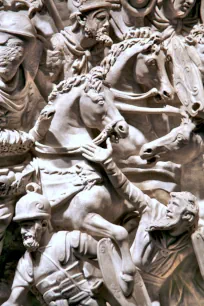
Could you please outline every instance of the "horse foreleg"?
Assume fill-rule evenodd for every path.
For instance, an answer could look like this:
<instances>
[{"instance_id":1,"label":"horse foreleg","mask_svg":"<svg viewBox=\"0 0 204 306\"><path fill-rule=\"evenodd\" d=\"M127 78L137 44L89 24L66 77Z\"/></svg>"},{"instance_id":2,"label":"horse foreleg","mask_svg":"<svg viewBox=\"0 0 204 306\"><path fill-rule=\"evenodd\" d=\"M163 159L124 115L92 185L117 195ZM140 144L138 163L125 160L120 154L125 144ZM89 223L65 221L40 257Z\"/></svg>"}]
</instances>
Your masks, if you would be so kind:
<instances>
[{"instance_id":1,"label":"horse foreleg","mask_svg":"<svg viewBox=\"0 0 204 306\"><path fill-rule=\"evenodd\" d=\"M128 233L125 228L121 226L115 225L109 222L99 215L95 213L89 213L85 218L83 221L82 230L86 231L94 236L109 238L115 241L119 248L121 253L122 265L122 273L121 275L123 280L127 282L133 280L136 269L131 257L129 244L128 239Z\"/></svg>"}]
</instances>

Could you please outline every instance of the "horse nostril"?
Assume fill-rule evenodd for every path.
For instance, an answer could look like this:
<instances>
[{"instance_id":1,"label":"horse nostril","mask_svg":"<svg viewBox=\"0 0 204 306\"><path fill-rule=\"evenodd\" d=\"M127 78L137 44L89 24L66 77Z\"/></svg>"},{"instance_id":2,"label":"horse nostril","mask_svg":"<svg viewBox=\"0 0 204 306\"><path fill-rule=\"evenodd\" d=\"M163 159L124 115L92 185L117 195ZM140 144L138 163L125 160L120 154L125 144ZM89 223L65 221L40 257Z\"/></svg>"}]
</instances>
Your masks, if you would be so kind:
<instances>
[{"instance_id":1,"label":"horse nostril","mask_svg":"<svg viewBox=\"0 0 204 306\"><path fill-rule=\"evenodd\" d=\"M163 95L169 98L170 98L170 93L166 91L163 91Z\"/></svg>"},{"instance_id":2,"label":"horse nostril","mask_svg":"<svg viewBox=\"0 0 204 306\"><path fill-rule=\"evenodd\" d=\"M195 112L197 112L199 109L201 105L200 102L195 102L192 107L192 110Z\"/></svg>"},{"instance_id":3,"label":"horse nostril","mask_svg":"<svg viewBox=\"0 0 204 306\"><path fill-rule=\"evenodd\" d=\"M124 138L127 137L129 130L129 125L125 122L120 122L116 125L115 129L117 133L118 132L120 136L120 137Z\"/></svg>"}]
</instances>

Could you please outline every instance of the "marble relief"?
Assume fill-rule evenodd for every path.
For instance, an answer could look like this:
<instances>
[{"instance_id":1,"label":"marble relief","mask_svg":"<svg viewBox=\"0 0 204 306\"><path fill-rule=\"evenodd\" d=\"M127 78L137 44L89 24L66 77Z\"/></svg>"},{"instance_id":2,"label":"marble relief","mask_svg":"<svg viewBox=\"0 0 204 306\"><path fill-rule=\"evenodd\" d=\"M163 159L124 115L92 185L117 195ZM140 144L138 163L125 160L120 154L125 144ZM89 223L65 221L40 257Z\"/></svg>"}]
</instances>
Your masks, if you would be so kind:
<instances>
[{"instance_id":1,"label":"marble relief","mask_svg":"<svg viewBox=\"0 0 204 306\"><path fill-rule=\"evenodd\" d=\"M0 305L5 306L166 306L204 306L204 165L204 14L204 0L0 0Z\"/></svg>"}]
</instances>

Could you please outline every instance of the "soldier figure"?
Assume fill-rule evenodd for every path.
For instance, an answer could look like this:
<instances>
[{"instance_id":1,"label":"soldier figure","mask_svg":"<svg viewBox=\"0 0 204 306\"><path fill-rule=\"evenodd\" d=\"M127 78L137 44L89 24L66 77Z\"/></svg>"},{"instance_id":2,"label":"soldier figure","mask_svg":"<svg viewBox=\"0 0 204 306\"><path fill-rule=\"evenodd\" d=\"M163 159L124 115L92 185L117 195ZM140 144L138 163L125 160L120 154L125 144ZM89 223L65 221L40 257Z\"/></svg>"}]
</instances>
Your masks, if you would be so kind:
<instances>
[{"instance_id":1,"label":"soldier figure","mask_svg":"<svg viewBox=\"0 0 204 306\"><path fill-rule=\"evenodd\" d=\"M105 170L112 184L121 196L122 196L136 207L140 215L141 219L139 224L134 242L131 249L132 257L135 264L140 270L144 281L153 304L154 305L160 305L160 291L167 278L172 274L185 258L187 258L194 252L191 241L191 237L198 225L199 211L197 201L195 196L188 192L178 192L172 193L169 203L167 207L155 199L152 199L131 183L111 159L112 149L109 139L107 142L107 149L103 149L93 144L87 145L82 147L83 156L92 161L100 163ZM168 304L161 304L166 306Z\"/></svg>"},{"instance_id":2,"label":"soldier figure","mask_svg":"<svg viewBox=\"0 0 204 306\"><path fill-rule=\"evenodd\" d=\"M37 81L39 86L39 88L42 87L41 82L46 79L46 85L47 89L43 88L41 88L41 91L45 97L51 92L53 84L73 76L88 73L92 67L94 67L100 64L104 57L106 48L112 46L112 40L109 35L109 29L110 9L114 7L115 3L120 2L117 0L102 0L98 1L92 0L82 0L78 1L74 0L68 0L67 4L70 15L70 26L66 27L59 33L54 34L51 40L51 46L45 50Z\"/></svg>"},{"instance_id":3,"label":"soldier figure","mask_svg":"<svg viewBox=\"0 0 204 306\"><path fill-rule=\"evenodd\" d=\"M0 187L0 254L2 249L5 230L10 223L13 216L16 197L25 193L25 187L29 180L29 174L24 173L27 178L22 179L22 185L19 181L21 174L30 162L30 156L28 152L33 144L31 139L27 133L34 124L36 119L39 115L41 110L45 105L44 101L35 85L34 80L39 63L40 57L40 47L37 42L35 29L30 20L25 14L19 12L1 11L0 14L0 130Z\"/></svg>"},{"instance_id":4,"label":"soldier figure","mask_svg":"<svg viewBox=\"0 0 204 306\"><path fill-rule=\"evenodd\" d=\"M54 233L50 222L51 214L51 208L47 199L36 192L30 192L19 200L16 206L16 212L14 220L20 224L23 243L27 250L24 255L20 260L17 267L10 297L2 306L19 306L23 305L24 300L29 289L34 285L42 296L46 304L50 306L66 306L70 305L87 306L105 306L105 302L100 298L100 300L94 299L90 286L88 282L83 275L81 265L83 260L89 259L93 262L96 258L97 252L97 243L90 235L76 231L71 232L61 231Z\"/></svg>"}]
</instances>

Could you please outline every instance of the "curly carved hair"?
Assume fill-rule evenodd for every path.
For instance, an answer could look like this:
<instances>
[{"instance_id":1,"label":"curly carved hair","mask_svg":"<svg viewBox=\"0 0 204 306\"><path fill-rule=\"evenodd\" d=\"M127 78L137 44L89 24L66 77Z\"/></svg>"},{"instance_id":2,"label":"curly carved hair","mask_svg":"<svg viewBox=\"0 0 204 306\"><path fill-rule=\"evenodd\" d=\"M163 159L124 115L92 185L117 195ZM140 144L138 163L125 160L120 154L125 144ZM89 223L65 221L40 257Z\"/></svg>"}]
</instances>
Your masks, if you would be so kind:
<instances>
[{"instance_id":1,"label":"curly carved hair","mask_svg":"<svg viewBox=\"0 0 204 306\"><path fill-rule=\"evenodd\" d=\"M199 25L195 25L188 36L187 36L185 40L186 40L186 41L189 45L204 44L204 25L202 24L197 24Z\"/></svg>"},{"instance_id":2,"label":"curly carved hair","mask_svg":"<svg viewBox=\"0 0 204 306\"><path fill-rule=\"evenodd\" d=\"M107 74L114 65L116 62L118 57L125 51L133 46L137 44L140 45L144 45L150 41L154 41L154 43L151 47L147 52L151 53L155 53L157 56L161 49L164 49L164 47L158 33L156 32L152 32L151 36L148 38L131 38L123 41L119 43L113 45L109 53L104 59L101 64L101 65L104 69L104 73Z\"/></svg>"},{"instance_id":3,"label":"curly carved hair","mask_svg":"<svg viewBox=\"0 0 204 306\"><path fill-rule=\"evenodd\" d=\"M85 83L85 92L87 92L92 89L98 93L101 91L105 77L104 70L102 67L98 66L91 69L91 70L88 74L84 74L79 76L73 77L63 81L58 84L51 93L48 98L49 102L53 102L56 98L57 96L61 94L70 92L72 88L80 86Z\"/></svg>"}]
</instances>

